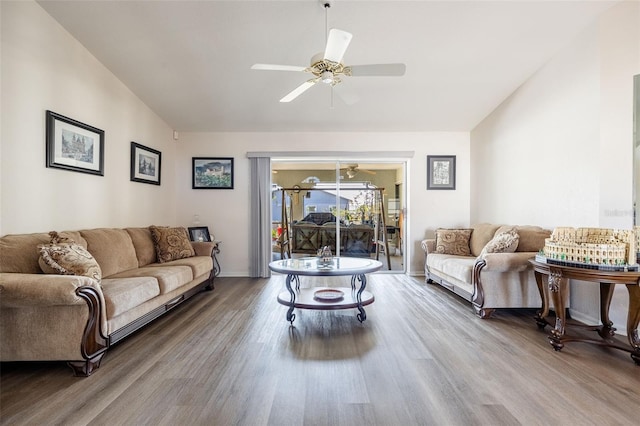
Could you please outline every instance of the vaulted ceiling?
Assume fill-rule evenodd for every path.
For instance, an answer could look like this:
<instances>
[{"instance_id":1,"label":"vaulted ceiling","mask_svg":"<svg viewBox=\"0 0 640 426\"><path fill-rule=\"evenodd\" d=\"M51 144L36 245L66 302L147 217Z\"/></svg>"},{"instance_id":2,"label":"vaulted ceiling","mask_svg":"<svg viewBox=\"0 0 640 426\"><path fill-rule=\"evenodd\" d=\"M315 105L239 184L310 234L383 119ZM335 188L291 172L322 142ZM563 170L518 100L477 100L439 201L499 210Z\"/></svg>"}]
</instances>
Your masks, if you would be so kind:
<instances>
[{"instance_id":1,"label":"vaulted ceiling","mask_svg":"<svg viewBox=\"0 0 640 426\"><path fill-rule=\"evenodd\" d=\"M66 1L46 0L38 3L170 126L179 131L469 131L544 64L615 2L607 1L398 1L333 1L327 11L319 0L266 1ZM354 34L343 61L347 65L405 62L407 69L404 77L345 77L339 88L358 99L349 106L326 85L318 84L289 104L278 100L310 77L308 73L250 70L252 63L308 66L311 56L325 50L325 18L329 28L338 28Z\"/></svg>"}]
</instances>

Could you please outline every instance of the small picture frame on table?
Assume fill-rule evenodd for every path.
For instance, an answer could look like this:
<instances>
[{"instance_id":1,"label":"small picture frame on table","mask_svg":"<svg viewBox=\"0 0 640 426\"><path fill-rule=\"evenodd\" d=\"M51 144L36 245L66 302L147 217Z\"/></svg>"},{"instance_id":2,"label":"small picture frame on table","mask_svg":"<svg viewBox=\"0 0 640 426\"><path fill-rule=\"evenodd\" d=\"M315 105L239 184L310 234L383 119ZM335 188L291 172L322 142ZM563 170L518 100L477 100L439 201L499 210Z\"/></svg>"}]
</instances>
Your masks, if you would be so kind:
<instances>
[{"instance_id":1,"label":"small picture frame on table","mask_svg":"<svg viewBox=\"0 0 640 426\"><path fill-rule=\"evenodd\" d=\"M161 185L161 152L134 142L131 142L131 163L130 180L132 181L157 185Z\"/></svg>"},{"instance_id":2,"label":"small picture frame on table","mask_svg":"<svg viewBox=\"0 0 640 426\"><path fill-rule=\"evenodd\" d=\"M208 227L205 226L201 227L188 227L189 236L191 241L208 242L212 241L209 231Z\"/></svg>"},{"instance_id":3,"label":"small picture frame on table","mask_svg":"<svg viewBox=\"0 0 640 426\"><path fill-rule=\"evenodd\" d=\"M104 148L105 132L102 130L48 110L46 110L46 167L104 176Z\"/></svg>"},{"instance_id":4,"label":"small picture frame on table","mask_svg":"<svg viewBox=\"0 0 640 426\"><path fill-rule=\"evenodd\" d=\"M427 157L427 190L455 190L456 184L456 155L432 155Z\"/></svg>"}]
</instances>

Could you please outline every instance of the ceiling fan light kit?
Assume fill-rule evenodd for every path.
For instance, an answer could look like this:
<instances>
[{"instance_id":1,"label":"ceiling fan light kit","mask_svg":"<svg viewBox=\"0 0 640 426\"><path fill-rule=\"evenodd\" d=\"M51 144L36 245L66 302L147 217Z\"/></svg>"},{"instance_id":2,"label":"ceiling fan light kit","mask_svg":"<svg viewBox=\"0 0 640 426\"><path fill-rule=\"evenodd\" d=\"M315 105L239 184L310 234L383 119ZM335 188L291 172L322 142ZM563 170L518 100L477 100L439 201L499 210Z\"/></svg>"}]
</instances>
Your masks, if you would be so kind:
<instances>
[{"instance_id":1,"label":"ceiling fan light kit","mask_svg":"<svg viewBox=\"0 0 640 426\"><path fill-rule=\"evenodd\" d=\"M313 56L309 67L267 64L254 64L250 69L259 70L290 71L311 73L314 77L305 82L283 97L280 102L285 103L290 102L319 82L334 86L342 82L341 76L401 76L405 74L406 68L405 64L400 63L388 64L373 64L349 66L345 66L342 62L343 57L352 39L352 33L334 28L329 31L324 52L319 53ZM320 1L326 10L331 7L331 3L327 1ZM326 21L324 27L328 27Z\"/></svg>"},{"instance_id":2,"label":"ceiling fan light kit","mask_svg":"<svg viewBox=\"0 0 640 426\"><path fill-rule=\"evenodd\" d=\"M324 83L329 84L334 82L334 76L332 72L330 71L324 71L321 76L321 81Z\"/></svg>"}]
</instances>

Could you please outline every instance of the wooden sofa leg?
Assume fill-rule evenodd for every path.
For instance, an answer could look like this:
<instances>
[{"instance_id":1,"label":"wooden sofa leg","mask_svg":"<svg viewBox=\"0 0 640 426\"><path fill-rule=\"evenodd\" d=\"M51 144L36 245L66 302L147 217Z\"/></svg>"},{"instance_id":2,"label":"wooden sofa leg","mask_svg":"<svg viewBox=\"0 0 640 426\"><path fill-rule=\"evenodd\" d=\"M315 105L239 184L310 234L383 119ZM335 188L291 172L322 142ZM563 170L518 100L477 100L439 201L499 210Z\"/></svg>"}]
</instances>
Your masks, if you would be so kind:
<instances>
[{"instance_id":1,"label":"wooden sofa leg","mask_svg":"<svg viewBox=\"0 0 640 426\"><path fill-rule=\"evenodd\" d=\"M74 376L79 377L87 377L91 375L95 370L99 368L102 359L106 353L106 350L95 357L84 361L71 361L67 363L73 370Z\"/></svg>"},{"instance_id":2,"label":"wooden sofa leg","mask_svg":"<svg viewBox=\"0 0 640 426\"><path fill-rule=\"evenodd\" d=\"M215 289L214 284L215 276L213 270L210 276L207 281L208 281L204 288L205 291L211 291Z\"/></svg>"},{"instance_id":3,"label":"wooden sofa leg","mask_svg":"<svg viewBox=\"0 0 640 426\"><path fill-rule=\"evenodd\" d=\"M480 308L474 305L474 309L476 314L482 319L486 319L490 318L490 317L495 310L496 309L490 309Z\"/></svg>"}]
</instances>

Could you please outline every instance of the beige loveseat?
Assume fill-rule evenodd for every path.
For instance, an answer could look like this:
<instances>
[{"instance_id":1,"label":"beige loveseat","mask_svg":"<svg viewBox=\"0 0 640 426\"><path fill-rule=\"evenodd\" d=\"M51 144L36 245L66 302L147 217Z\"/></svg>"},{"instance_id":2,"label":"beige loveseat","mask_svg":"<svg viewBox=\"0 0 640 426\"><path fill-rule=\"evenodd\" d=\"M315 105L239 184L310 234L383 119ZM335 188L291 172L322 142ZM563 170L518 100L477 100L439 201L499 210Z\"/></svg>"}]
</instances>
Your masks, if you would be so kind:
<instances>
[{"instance_id":1,"label":"beige loveseat","mask_svg":"<svg viewBox=\"0 0 640 426\"><path fill-rule=\"evenodd\" d=\"M84 254L99 265L97 275L93 268L89 276L41 272L49 269L39 247L52 247L50 235L46 233L10 235L0 238L0 361L65 360L73 368L76 375L88 376L97 368L109 347L205 288L213 289L213 251L216 243L204 242L189 242L185 228L161 228L162 232L150 228L94 229L59 233L63 240L71 241L82 258ZM177 229L181 246L175 245L176 236L165 232ZM172 251L172 244L181 249Z\"/></svg>"},{"instance_id":2,"label":"beige loveseat","mask_svg":"<svg viewBox=\"0 0 640 426\"><path fill-rule=\"evenodd\" d=\"M541 308L542 302L533 271L529 262L544 245L551 232L536 226L506 226L484 223L462 230L436 230L436 239L427 239L421 242L426 255L425 264L425 271L427 282L435 282L452 291L472 303L475 311L482 318L488 318L497 308ZM509 240L510 247L495 247L497 243L509 233L517 238ZM458 245L447 244L447 238L451 243L455 237Z\"/></svg>"}]
</instances>

